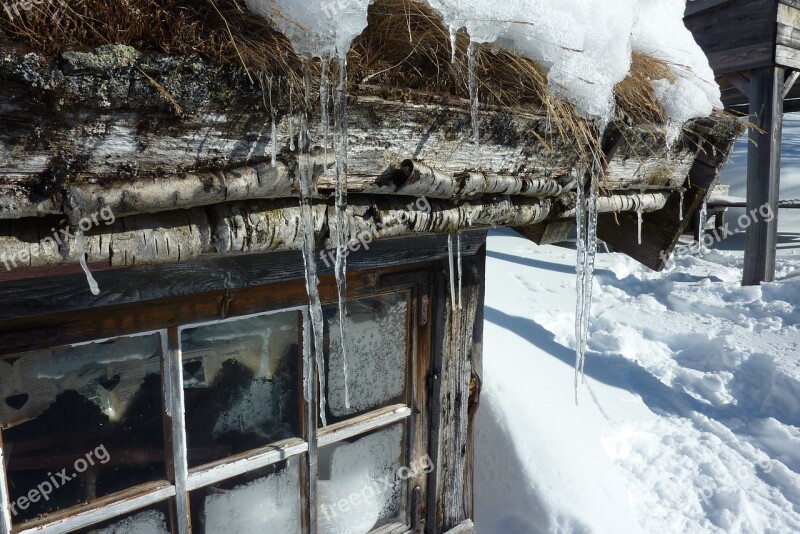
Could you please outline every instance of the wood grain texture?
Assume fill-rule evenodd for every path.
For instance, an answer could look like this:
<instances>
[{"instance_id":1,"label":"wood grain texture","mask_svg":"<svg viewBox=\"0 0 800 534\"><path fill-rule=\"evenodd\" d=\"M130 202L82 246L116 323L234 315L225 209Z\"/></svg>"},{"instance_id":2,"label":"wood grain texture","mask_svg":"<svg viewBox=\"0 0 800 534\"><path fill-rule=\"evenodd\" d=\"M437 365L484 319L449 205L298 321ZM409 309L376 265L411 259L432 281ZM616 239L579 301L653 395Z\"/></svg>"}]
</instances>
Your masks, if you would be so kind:
<instances>
[{"instance_id":1,"label":"wood grain texture","mask_svg":"<svg viewBox=\"0 0 800 534\"><path fill-rule=\"evenodd\" d=\"M436 328L434 340L434 362L431 447L436 468L429 496L428 525L432 533L446 532L473 517L472 486L472 449L469 443L471 437L470 410L470 391L476 364L479 372L482 359L482 322L478 321L483 304L485 257L480 255L465 260L461 310L454 310L449 291L448 272L443 265L436 283Z\"/></svg>"},{"instance_id":2,"label":"wood grain texture","mask_svg":"<svg viewBox=\"0 0 800 534\"><path fill-rule=\"evenodd\" d=\"M710 65L717 75L770 65L775 61L776 24L778 0L730 0L726 1L702 0L687 3L684 22L708 57Z\"/></svg>"}]
</instances>

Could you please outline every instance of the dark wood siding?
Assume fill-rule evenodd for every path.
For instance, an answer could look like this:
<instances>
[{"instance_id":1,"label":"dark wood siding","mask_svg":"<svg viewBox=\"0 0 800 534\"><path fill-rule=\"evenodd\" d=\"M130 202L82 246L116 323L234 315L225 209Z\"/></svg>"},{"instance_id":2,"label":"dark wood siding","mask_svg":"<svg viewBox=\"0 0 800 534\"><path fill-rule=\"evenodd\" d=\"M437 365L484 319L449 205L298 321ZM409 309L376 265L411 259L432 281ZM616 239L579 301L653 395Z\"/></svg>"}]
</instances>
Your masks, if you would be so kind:
<instances>
[{"instance_id":1,"label":"dark wood siding","mask_svg":"<svg viewBox=\"0 0 800 534\"><path fill-rule=\"evenodd\" d=\"M712 68L716 74L735 72L758 67L771 66L775 60L775 49L777 10L778 0L697 0L687 4L685 23L688 29L693 32L695 39L708 56Z\"/></svg>"}]
</instances>

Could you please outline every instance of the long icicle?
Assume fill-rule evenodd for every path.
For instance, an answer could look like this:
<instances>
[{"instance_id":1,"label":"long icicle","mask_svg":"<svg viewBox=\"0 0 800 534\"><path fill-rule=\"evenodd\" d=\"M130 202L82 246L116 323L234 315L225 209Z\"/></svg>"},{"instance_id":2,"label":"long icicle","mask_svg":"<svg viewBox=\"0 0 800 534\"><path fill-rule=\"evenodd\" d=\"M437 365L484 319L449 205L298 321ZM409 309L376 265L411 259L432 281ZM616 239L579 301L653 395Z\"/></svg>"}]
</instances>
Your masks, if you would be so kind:
<instances>
[{"instance_id":1,"label":"long icicle","mask_svg":"<svg viewBox=\"0 0 800 534\"><path fill-rule=\"evenodd\" d=\"M335 129L336 169L335 194L335 218L334 222L336 237L335 241L336 247L335 276L337 284L341 354L343 364L345 405L349 410L350 404L348 381L349 379L346 331L347 258L348 244L348 235L346 223L347 211L348 138L347 79L347 65L346 54L338 57L339 75L334 102Z\"/></svg>"},{"instance_id":2,"label":"long icicle","mask_svg":"<svg viewBox=\"0 0 800 534\"><path fill-rule=\"evenodd\" d=\"M643 215L643 211L641 205L637 210L637 234L638 244L641 245L642 243Z\"/></svg>"},{"instance_id":3,"label":"long icicle","mask_svg":"<svg viewBox=\"0 0 800 534\"><path fill-rule=\"evenodd\" d=\"M456 282L454 254L453 239L453 234L448 234L448 247L449 269L450 297L451 295L451 306L453 310L457 309L456 290Z\"/></svg>"},{"instance_id":4,"label":"long icicle","mask_svg":"<svg viewBox=\"0 0 800 534\"><path fill-rule=\"evenodd\" d=\"M587 349L589 333L595 264L597 249L597 232L598 220L597 197L597 181L595 180L596 172L590 178L589 196L587 210L587 240L586 263L584 271L585 275L586 287L584 291L583 328L582 348L583 355L580 372L583 381L585 381L585 374L584 369L586 360L585 355ZM600 168L599 164L596 164L595 171Z\"/></svg>"},{"instance_id":5,"label":"long icicle","mask_svg":"<svg viewBox=\"0 0 800 534\"><path fill-rule=\"evenodd\" d=\"M704 251L706 250L704 238L705 236L705 230L708 219L707 201L704 199L700 212L699 217L698 239L699 243L698 246L700 251Z\"/></svg>"},{"instance_id":6,"label":"long icicle","mask_svg":"<svg viewBox=\"0 0 800 534\"><path fill-rule=\"evenodd\" d=\"M462 244L461 233L457 233L457 259L458 281L458 296L457 309L462 310L463 267L462 260Z\"/></svg>"},{"instance_id":7,"label":"long icicle","mask_svg":"<svg viewBox=\"0 0 800 534\"><path fill-rule=\"evenodd\" d=\"M277 162L277 134L276 117L273 99L273 79L271 75L268 79L269 102L271 117L271 166L276 168Z\"/></svg>"},{"instance_id":8,"label":"long icicle","mask_svg":"<svg viewBox=\"0 0 800 534\"><path fill-rule=\"evenodd\" d=\"M597 191L594 176L597 164L594 165L592 175L588 177L590 184L584 184L582 180L578 180L576 210L577 243L576 288L577 298L575 327L576 349L575 378L574 376L575 398L577 406L579 384L585 377L585 358L588 341L589 326L594 268L597 244ZM589 192L588 200L586 194L587 185Z\"/></svg>"},{"instance_id":9,"label":"long icicle","mask_svg":"<svg viewBox=\"0 0 800 534\"><path fill-rule=\"evenodd\" d=\"M475 65L477 53L477 48L474 42L471 41L468 48L468 85L470 97L471 109L471 118L473 133L473 138L476 148L480 147L479 119L479 95L475 71Z\"/></svg>"},{"instance_id":10,"label":"long icicle","mask_svg":"<svg viewBox=\"0 0 800 534\"><path fill-rule=\"evenodd\" d=\"M290 151L294 152L296 148L294 136L294 119L293 115L294 109L293 102L294 98L292 85L290 83L289 88L289 101L290 101L288 117L288 134L290 143L289 147Z\"/></svg>"},{"instance_id":11,"label":"long icicle","mask_svg":"<svg viewBox=\"0 0 800 534\"><path fill-rule=\"evenodd\" d=\"M328 152L330 136L329 100L330 96L329 66L330 61L325 57L321 62L320 87L321 123L323 133L324 147L324 168L327 169L328 161Z\"/></svg>"},{"instance_id":12,"label":"long icicle","mask_svg":"<svg viewBox=\"0 0 800 534\"><path fill-rule=\"evenodd\" d=\"M311 146L308 130L308 120L307 116L310 102L310 76L307 62L304 62L305 104L301 117L301 130L300 134L301 156L299 160L301 224L303 234L302 253L304 261L307 295L308 293L311 330L319 384L319 400L320 418L323 426L327 426L326 415L326 390L324 353L323 314L318 285L319 281L317 270L315 243L315 228L313 212L313 198L314 194L313 167L310 150Z\"/></svg>"}]
</instances>

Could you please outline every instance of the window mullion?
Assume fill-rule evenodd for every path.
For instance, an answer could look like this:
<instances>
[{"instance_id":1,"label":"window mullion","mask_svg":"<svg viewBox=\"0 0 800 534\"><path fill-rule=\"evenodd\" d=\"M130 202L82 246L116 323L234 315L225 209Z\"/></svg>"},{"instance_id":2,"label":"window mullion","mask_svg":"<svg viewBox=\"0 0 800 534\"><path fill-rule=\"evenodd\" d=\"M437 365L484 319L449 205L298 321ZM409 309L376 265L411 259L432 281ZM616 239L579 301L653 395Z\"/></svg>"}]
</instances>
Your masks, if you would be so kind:
<instances>
[{"instance_id":1,"label":"window mullion","mask_svg":"<svg viewBox=\"0 0 800 534\"><path fill-rule=\"evenodd\" d=\"M170 328L167 332L167 340L164 352L163 379L164 397L170 434L171 456L172 467L171 472L176 491L176 522L179 534L189 534L189 498L187 490L188 475L187 444L185 425L185 414L183 380L179 333L177 328Z\"/></svg>"},{"instance_id":2,"label":"window mullion","mask_svg":"<svg viewBox=\"0 0 800 534\"><path fill-rule=\"evenodd\" d=\"M12 522L11 517L10 502L6 474L6 461L3 452L2 441L2 437L0 434L0 534L11 534L11 526Z\"/></svg>"},{"instance_id":3,"label":"window mullion","mask_svg":"<svg viewBox=\"0 0 800 534\"><path fill-rule=\"evenodd\" d=\"M306 309L303 314L303 361L304 385L306 438L308 445L306 468L307 468L306 489L308 508L306 516L308 520L308 534L317 534L317 490L318 468L317 422L318 396L323 394L319 389L319 385L316 374L316 360L313 353L313 345L309 313Z\"/></svg>"}]
</instances>

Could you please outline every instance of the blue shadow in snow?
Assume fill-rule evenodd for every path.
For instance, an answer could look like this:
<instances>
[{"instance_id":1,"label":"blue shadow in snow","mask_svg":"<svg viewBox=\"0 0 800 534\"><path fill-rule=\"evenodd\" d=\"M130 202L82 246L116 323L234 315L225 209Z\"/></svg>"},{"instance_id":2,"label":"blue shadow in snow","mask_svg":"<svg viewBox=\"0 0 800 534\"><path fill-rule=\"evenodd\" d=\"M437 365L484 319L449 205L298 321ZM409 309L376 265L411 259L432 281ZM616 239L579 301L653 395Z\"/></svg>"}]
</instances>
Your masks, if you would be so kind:
<instances>
[{"instance_id":1,"label":"blue shadow in snow","mask_svg":"<svg viewBox=\"0 0 800 534\"><path fill-rule=\"evenodd\" d=\"M654 413L675 415L691 419L693 411L724 423L725 419L746 421L754 418L772 417L788 425L797 425L798 421L789 414L778 413L760 414L753 408L753 402L758 403L758 399L749 402L721 407L716 407L698 400L684 391L666 385L640 365L620 355L594 355L588 353L585 365L586 376L613 387L623 389L639 396ZM533 320L507 314L494 308L485 306L485 320L514 333L554 358L571 367L575 365L575 351L557 342L552 333Z\"/></svg>"},{"instance_id":2,"label":"blue shadow in snow","mask_svg":"<svg viewBox=\"0 0 800 534\"><path fill-rule=\"evenodd\" d=\"M499 260L510 262L529 267L567 274L575 274L575 267L561 264L512 255L492 250L487 250L487 257Z\"/></svg>"}]
</instances>

